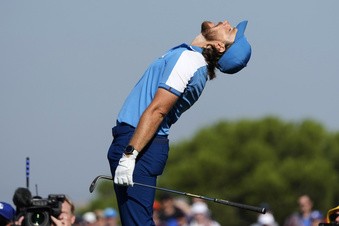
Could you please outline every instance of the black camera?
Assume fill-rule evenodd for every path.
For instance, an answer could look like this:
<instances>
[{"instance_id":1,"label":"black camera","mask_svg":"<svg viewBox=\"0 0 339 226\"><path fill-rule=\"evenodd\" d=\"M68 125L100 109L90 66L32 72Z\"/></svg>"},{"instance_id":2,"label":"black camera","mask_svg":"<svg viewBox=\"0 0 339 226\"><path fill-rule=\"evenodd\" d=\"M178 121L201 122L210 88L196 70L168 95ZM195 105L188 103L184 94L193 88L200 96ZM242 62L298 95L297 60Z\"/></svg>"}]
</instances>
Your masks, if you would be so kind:
<instances>
[{"instance_id":1,"label":"black camera","mask_svg":"<svg viewBox=\"0 0 339 226\"><path fill-rule=\"evenodd\" d=\"M50 194L47 199L45 199L38 197L33 197L30 203L30 206L27 207L22 209L21 213L24 217L23 224L25 226L47 226L51 225L51 220L50 216L53 216L57 218L61 213L62 202L63 203L65 199L65 195L61 194Z\"/></svg>"}]
</instances>

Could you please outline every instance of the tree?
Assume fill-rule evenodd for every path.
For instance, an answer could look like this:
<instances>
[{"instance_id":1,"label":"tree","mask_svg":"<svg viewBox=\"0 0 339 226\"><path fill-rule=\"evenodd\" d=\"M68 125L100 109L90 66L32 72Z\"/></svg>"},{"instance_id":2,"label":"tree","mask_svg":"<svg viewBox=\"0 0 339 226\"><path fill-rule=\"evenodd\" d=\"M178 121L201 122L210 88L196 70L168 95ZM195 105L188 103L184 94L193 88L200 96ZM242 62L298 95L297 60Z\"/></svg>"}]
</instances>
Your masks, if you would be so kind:
<instances>
[{"instance_id":1,"label":"tree","mask_svg":"<svg viewBox=\"0 0 339 226\"><path fill-rule=\"evenodd\" d=\"M325 212L331 207L338 204L338 195L336 191L338 184L338 171L339 135L328 132L317 122L310 120L305 120L299 123L284 122L274 117L267 117L260 120L242 120L235 122L222 121L201 130L190 141L186 141L172 145L168 161L164 175L159 180L159 185L179 189L190 192L252 205L269 204L281 225L287 216L296 210L298 196L304 193L309 194L314 201L315 207ZM224 224L231 225L248 225L256 220L256 215L215 204L210 204L215 218Z\"/></svg>"},{"instance_id":2,"label":"tree","mask_svg":"<svg viewBox=\"0 0 339 226\"><path fill-rule=\"evenodd\" d=\"M113 187L113 183L114 182L110 181L99 180L96 189L94 190L94 194L95 198L87 205L83 207L78 209L77 212L81 213L81 214L86 212L100 209L104 209L108 207L112 207L116 209L117 209L117 200L116 200L114 191Z\"/></svg>"}]
</instances>

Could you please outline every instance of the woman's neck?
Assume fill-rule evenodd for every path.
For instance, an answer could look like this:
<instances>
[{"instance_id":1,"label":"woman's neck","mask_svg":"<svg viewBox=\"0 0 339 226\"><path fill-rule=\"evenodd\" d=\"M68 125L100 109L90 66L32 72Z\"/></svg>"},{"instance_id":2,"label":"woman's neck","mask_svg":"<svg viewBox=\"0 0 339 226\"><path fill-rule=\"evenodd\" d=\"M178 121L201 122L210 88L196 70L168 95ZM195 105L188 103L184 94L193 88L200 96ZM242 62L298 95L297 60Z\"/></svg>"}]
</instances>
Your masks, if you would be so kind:
<instances>
[{"instance_id":1,"label":"woman's neck","mask_svg":"<svg viewBox=\"0 0 339 226\"><path fill-rule=\"evenodd\" d=\"M206 46L207 42L204 36L201 33L195 37L191 43L191 45L195 46L202 47L202 48Z\"/></svg>"}]
</instances>

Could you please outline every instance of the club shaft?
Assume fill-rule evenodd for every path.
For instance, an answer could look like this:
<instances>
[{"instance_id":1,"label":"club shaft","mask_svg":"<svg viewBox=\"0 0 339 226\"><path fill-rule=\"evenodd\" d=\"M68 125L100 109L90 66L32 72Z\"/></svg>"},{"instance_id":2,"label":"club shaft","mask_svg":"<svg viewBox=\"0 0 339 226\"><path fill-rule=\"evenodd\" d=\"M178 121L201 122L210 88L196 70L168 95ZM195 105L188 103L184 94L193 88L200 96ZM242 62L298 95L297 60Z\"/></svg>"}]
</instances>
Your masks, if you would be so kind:
<instances>
[{"instance_id":1,"label":"club shaft","mask_svg":"<svg viewBox=\"0 0 339 226\"><path fill-rule=\"evenodd\" d=\"M177 194L195 198L199 198L205 200L215 202L217 203L235 207L247 210L249 210L260 213L264 213L266 212L265 208L263 208L252 206L234 202L229 201L221 199L207 197L205 196L193 194L185 192L178 191L165 188L148 185L136 182L134 182L135 185L144 186L142 187L147 187L163 191Z\"/></svg>"},{"instance_id":2,"label":"club shaft","mask_svg":"<svg viewBox=\"0 0 339 226\"><path fill-rule=\"evenodd\" d=\"M212 198L204 196L189 193L170 189L149 185L137 182L134 182L134 185L136 185L150 188L167 192L181 195L190 197L199 198L205 200L214 202L225 205L236 207L242 209L264 214L266 213L266 209L265 208L257 207L239 203L229 201L221 199ZM113 178L109 176L101 175L95 178L91 184L90 188L90 192L94 192L93 191L96 185L98 179L114 180L113 179Z\"/></svg>"}]
</instances>

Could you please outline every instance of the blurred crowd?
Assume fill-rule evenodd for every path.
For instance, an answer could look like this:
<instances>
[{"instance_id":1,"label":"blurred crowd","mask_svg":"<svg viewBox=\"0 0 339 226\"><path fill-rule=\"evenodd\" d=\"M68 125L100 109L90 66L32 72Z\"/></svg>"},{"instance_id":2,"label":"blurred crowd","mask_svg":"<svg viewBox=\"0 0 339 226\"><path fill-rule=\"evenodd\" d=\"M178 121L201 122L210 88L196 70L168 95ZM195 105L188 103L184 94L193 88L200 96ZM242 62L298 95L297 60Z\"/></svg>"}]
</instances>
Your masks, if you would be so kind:
<instances>
[{"instance_id":1,"label":"blurred crowd","mask_svg":"<svg viewBox=\"0 0 339 226\"><path fill-rule=\"evenodd\" d=\"M290 215L286 217L285 221L283 222L283 226L314 226L339 225L339 206L329 209L325 216L321 211L314 209L313 200L307 195L302 195L297 199L297 204L298 210L294 212ZM257 222L250 226L279 226L275 219L272 211L268 208L267 214L262 214L258 215Z\"/></svg>"},{"instance_id":2,"label":"blurred crowd","mask_svg":"<svg viewBox=\"0 0 339 226\"><path fill-rule=\"evenodd\" d=\"M218 222L214 219L207 203L203 200L198 198L194 198L190 200L182 197L174 197L167 193L163 193L154 203L153 208L154 209L153 218L156 226L218 226L225 225ZM103 209L86 212L80 215L75 214L75 207L68 197L62 203L61 213L58 218L52 217L52 225L74 226L121 226L119 219L118 211L112 207L108 207ZM339 206L330 208L326 214L322 214L320 211L313 209L313 203L311 199L308 195L302 195L297 199L298 210L287 217L281 226L306 226L339 225ZM17 216L18 209L16 209L10 204L6 202L0 202L0 226L4 226L23 225L23 216ZM257 221L249 226L279 226L275 219L274 214L270 208L266 206L267 210L267 214L258 214Z\"/></svg>"},{"instance_id":3,"label":"blurred crowd","mask_svg":"<svg viewBox=\"0 0 339 226\"><path fill-rule=\"evenodd\" d=\"M93 211L88 211L81 215L77 215L75 220L74 225L79 226L119 226L119 219L117 211L113 208L109 207L106 208L102 210L100 209Z\"/></svg>"},{"instance_id":4,"label":"blurred crowd","mask_svg":"<svg viewBox=\"0 0 339 226\"><path fill-rule=\"evenodd\" d=\"M205 225L210 226L220 226L221 224L214 220L212 216L211 212L207 204L204 200L198 198L194 198L190 201L184 198L175 198L167 193L163 193L154 203L153 208L154 206L153 218L156 226L201 226Z\"/></svg>"}]
</instances>

